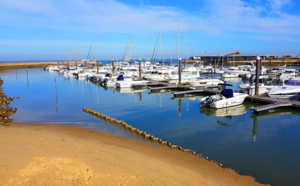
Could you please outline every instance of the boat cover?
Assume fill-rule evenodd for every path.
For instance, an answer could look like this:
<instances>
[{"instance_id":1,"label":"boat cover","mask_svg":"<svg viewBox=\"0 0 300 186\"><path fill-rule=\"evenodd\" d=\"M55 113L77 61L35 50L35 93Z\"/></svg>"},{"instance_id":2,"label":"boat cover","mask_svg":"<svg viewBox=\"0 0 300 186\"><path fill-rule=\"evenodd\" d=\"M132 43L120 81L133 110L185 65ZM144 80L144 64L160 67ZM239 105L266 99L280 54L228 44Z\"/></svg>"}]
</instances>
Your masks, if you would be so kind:
<instances>
[{"instance_id":1,"label":"boat cover","mask_svg":"<svg viewBox=\"0 0 300 186\"><path fill-rule=\"evenodd\" d=\"M221 95L222 95L227 98L229 98L233 97L233 90L231 89L224 89L221 91Z\"/></svg>"},{"instance_id":2,"label":"boat cover","mask_svg":"<svg viewBox=\"0 0 300 186\"><path fill-rule=\"evenodd\" d=\"M124 80L124 79L123 75L119 75L117 78L118 81L123 80Z\"/></svg>"}]
</instances>

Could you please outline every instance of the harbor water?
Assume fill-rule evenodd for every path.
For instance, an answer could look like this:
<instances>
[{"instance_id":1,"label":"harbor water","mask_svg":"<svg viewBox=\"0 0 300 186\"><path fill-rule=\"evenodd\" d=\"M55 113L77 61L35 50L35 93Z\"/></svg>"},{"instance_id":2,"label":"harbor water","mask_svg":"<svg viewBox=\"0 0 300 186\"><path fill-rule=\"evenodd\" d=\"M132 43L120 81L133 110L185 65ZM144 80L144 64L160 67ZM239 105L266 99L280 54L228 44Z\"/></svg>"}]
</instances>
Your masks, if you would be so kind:
<instances>
[{"instance_id":1,"label":"harbor water","mask_svg":"<svg viewBox=\"0 0 300 186\"><path fill-rule=\"evenodd\" d=\"M82 111L83 106L117 119L122 120L136 128L172 143L208 156L212 160L222 163L224 167L229 167L244 175L254 176L259 182L274 185L298 185L300 172L300 110L286 108L274 109L270 113L262 114L254 114L251 108L263 104L246 101L241 105L236 107L221 109L204 108L199 105L199 99L206 94L200 94L174 99L172 94L165 92L150 94L150 90L114 89L108 88L83 80L65 78L56 72L47 72L40 68L35 69L23 69L2 71L0 75L4 82L3 89L7 96L20 97L12 102L10 106L18 108L17 113L12 116L13 122L28 122L62 124L70 124L82 127L99 130L134 139L141 141L141 137L127 131L119 126L108 123ZM232 83L236 86L242 82L229 79L226 83Z\"/></svg>"}]
</instances>

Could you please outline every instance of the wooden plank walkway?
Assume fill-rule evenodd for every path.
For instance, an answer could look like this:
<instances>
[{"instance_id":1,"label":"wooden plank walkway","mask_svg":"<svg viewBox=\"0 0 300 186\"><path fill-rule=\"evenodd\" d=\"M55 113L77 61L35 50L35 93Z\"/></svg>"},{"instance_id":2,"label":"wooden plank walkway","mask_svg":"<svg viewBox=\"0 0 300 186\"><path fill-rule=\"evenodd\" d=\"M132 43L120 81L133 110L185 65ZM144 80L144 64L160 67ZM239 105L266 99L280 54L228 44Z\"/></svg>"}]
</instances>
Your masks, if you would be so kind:
<instances>
[{"instance_id":1,"label":"wooden plank walkway","mask_svg":"<svg viewBox=\"0 0 300 186\"><path fill-rule=\"evenodd\" d=\"M174 97L184 96L184 94L199 93L205 91L202 89L198 90L198 89L194 90L190 90L178 92L173 92Z\"/></svg>"},{"instance_id":2,"label":"wooden plank walkway","mask_svg":"<svg viewBox=\"0 0 300 186\"><path fill-rule=\"evenodd\" d=\"M286 107L294 105L292 104L294 103L282 102L277 102L270 104L257 107L252 109L252 111L253 109L255 113L260 113L267 112L271 109L282 107Z\"/></svg>"},{"instance_id":3,"label":"wooden plank walkway","mask_svg":"<svg viewBox=\"0 0 300 186\"><path fill-rule=\"evenodd\" d=\"M176 86L164 86L160 87L150 88L151 93L154 92L158 92L164 89L175 89L179 87Z\"/></svg>"}]
</instances>

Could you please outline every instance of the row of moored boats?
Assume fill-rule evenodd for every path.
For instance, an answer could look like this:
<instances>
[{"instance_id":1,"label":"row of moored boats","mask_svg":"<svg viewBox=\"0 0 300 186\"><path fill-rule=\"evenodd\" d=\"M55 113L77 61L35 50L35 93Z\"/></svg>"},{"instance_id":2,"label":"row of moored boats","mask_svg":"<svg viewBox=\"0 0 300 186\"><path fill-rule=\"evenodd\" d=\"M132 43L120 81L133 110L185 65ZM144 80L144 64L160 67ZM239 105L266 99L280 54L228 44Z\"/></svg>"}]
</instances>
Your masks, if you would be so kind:
<instances>
[{"instance_id":1,"label":"row of moored boats","mask_svg":"<svg viewBox=\"0 0 300 186\"><path fill-rule=\"evenodd\" d=\"M114 87L125 88L137 86L145 86L149 83L155 81L159 81L178 84L178 66L171 65L155 64L145 61L139 67L139 63L135 63L131 64L126 62L120 62L99 67L95 66L87 66L81 65L65 67L66 66L48 66L45 70L58 72L65 77L70 78L86 79L94 82L98 82L108 87ZM231 86L225 82L226 78L242 77L249 80L249 82L254 82L255 78L255 67L253 64L219 69L220 68L215 69L212 65L204 66L200 64L195 65L184 68L181 73L181 83L193 87L201 87L199 86L210 88L222 86ZM299 70L288 68L283 66L270 69L262 68L259 77L259 95L267 95L273 98L288 98L300 96L300 83ZM244 99L249 95L254 95L255 91L255 86L252 84L240 84L239 87L242 90L238 92L231 89L223 89L220 94L202 98L200 102L202 105L217 108L221 108L233 106L243 103ZM277 85L271 85L271 83L277 83Z\"/></svg>"}]
</instances>

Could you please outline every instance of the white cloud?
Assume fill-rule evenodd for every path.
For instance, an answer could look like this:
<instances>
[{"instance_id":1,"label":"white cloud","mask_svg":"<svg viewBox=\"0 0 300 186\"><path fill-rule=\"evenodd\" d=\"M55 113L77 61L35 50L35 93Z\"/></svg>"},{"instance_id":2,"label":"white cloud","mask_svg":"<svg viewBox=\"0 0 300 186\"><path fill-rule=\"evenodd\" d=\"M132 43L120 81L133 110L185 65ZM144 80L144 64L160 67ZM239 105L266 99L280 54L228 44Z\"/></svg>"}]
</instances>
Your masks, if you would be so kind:
<instances>
[{"instance_id":1,"label":"white cloud","mask_svg":"<svg viewBox=\"0 0 300 186\"><path fill-rule=\"evenodd\" d=\"M291 3L291 0L268 0L271 5L272 11L276 13L279 13L280 15L280 11L283 6L288 4Z\"/></svg>"},{"instance_id":2,"label":"white cloud","mask_svg":"<svg viewBox=\"0 0 300 186\"><path fill-rule=\"evenodd\" d=\"M161 29L164 31L175 31L179 23L181 30L200 31L205 34L210 35L221 35L243 33L243 35L262 34L262 37L266 35L288 35L292 37L299 36L300 24L300 17L282 13L280 11L283 6L291 2L291 0L268 0L269 4L264 2L264 6L252 5L241 0L205 0L203 5L206 13L191 13L178 7L154 6L132 6L113 0L90 1L80 0L65 0L61 1L39 0L13 0L0 0L0 2L5 8L0 13L1 20L0 25L7 27L11 27L35 29L49 29L59 31L72 31L85 33L138 33L143 34L152 33L156 33ZM269 9L277 12L275 17L267 14ZM144 4L142 0L140 4Z\"/></svg>"}]
</instances>

